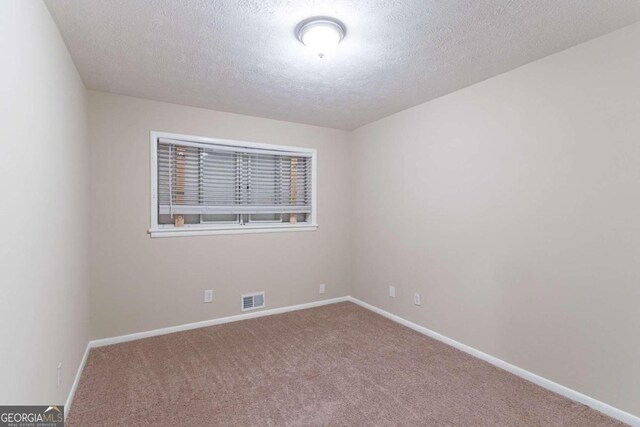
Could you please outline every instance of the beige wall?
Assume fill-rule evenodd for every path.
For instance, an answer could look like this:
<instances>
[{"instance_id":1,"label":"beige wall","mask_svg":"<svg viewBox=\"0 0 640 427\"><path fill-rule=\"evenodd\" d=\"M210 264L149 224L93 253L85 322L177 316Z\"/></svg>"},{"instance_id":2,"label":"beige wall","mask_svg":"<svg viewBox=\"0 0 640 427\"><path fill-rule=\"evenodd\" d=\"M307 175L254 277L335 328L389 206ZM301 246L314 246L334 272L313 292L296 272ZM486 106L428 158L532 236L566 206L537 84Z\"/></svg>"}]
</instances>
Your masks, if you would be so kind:
<instances>
[{"instance_id":1,"label":"beige wall","mask_svg":"<svg viewBox=\"0 0 640 427\"><path fill-rule=\"evenodd\" d=\"M92 338L103 338L239 314L241 293L266 290L267 309L348 295L348 172L349 167L347 132L151 101L97 92L89 92L92 185L91 189L92 285L91 300ZM160 238L150 238L148 234L150 212L149 189L149 134L151 130L172 132L201 136L316 148L318 153L318 231L305 232ZM214 302L206 304L202 303L204 289L214 289ZM319 295L319 283L326 283L326 295Z\"/></svg>"},{"instance_id":2,"label":"beige wall","mask_svg":"<svg viewBox=\"0 0 640 427\"><path fill-rule=\"evenodd\" d=\"M358 129L352 143L353 292L354 296L530 371L635 414L640 414L640 23ZM422 293L422 307L412 305L413 292ZM388 285L397 286L397 299L388 298Z\"/></svg>"},{"instance_id":3,"label":"beige wall","mask_svg":"<svg viewBox=\"0 0 640 427\"><path fill-rule=\"evenodd\" d=\"M2 0L0 4L0 51L3 57L0 72L0 178L2 183L0 217L3 228L0 247L1 296L0 301L0 404L63 404L66 399L88 341L89 334L88 213L86 207L88 184L88 148L86 144L86 100L84 87L54 23L42 2L30 0ZM63 362L62 385L57 387L57 362Z\"/></svg>"}]
</instances>

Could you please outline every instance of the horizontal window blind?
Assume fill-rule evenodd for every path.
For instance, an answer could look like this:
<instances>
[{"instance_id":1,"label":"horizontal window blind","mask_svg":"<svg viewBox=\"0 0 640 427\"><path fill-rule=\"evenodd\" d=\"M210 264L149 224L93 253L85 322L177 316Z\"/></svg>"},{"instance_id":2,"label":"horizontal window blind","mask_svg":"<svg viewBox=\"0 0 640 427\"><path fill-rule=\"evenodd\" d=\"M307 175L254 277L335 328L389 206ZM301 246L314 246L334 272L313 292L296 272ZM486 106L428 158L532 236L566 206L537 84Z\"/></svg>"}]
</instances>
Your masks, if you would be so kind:
<instances>
[{"instance_id":1,"label":"horizontal window blind","mask_svg":"<svg viewBox=\"0 0 640 427\"><path fill-rule=\"evenodd\" d=\"M200 143L159 138L157 148L157 169L158 213L174 215L202 214L275 214L312 213L312 156L304 152L291 152Z\"/></svg>"}]
</instances>

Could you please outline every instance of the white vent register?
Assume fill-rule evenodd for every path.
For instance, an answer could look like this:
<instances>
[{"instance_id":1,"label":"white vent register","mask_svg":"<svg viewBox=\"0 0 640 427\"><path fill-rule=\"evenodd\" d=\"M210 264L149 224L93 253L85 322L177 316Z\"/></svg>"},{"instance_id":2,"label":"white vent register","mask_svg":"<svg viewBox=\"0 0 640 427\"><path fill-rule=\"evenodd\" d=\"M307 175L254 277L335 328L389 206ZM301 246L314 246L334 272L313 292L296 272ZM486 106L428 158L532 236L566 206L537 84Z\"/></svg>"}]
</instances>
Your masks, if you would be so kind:
<instances>
[{"instance_id":1,"label":"white vent register","mask_svg":"<svg viewBox=\"0 0 640 427\"><path fill-rule=\"evenodd\" d=\"M312 149L151 132L151 227L150 232L153 237L173 235L214 234L234 232L286 231L316 228L316 151Z\"/></svg>"},{"instance_id":2,"label":"white vent register","mask_svg":"<svg viewBox=\"0 0 640 427\"><path fill-rule=\"evenodd\" d=\"M248 294L242 294L242 311L246 311L265 307L265 291L256 293Z\"/></svg>"}]
</instances>

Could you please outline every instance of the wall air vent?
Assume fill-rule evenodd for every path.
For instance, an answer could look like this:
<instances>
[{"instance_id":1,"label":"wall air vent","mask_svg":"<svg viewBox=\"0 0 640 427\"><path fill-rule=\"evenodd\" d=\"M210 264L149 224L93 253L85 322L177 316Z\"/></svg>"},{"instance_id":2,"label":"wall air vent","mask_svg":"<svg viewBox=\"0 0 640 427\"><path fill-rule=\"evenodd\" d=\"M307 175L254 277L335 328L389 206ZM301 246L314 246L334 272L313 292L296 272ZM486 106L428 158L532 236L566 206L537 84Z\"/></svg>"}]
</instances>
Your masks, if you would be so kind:
<instances>
[{"instance_id":1,"label":"wall air vent","mask_svg":"<svg viewBox=\"0 0 640 427\"><path fill-rule=\"evenodd\" d=\"M265 307L265 291L249 294L243 294L241 302L242 311L246 311Z\"/></svg>"}]
</instances>

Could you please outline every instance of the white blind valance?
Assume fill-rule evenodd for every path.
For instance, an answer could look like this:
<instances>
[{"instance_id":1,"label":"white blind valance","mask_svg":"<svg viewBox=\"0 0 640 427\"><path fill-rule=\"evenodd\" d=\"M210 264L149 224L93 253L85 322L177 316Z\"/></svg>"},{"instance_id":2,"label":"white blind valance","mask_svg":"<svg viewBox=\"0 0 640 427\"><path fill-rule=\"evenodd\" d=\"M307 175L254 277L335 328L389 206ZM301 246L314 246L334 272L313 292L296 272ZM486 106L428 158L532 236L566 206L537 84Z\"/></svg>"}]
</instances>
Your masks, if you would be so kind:
<instances>
[{"instance_id":1,"label":"white blind valance","mask_svg":"<svg viewBox=\"0 0 640 427\"><path fill-rule=\"evenodd\" d=\"M175 140L160 138L157 145L157 197L159 214L255 214L312 213L312 156L303 152L293 152Z\"/></svg>"}]
</instances>

